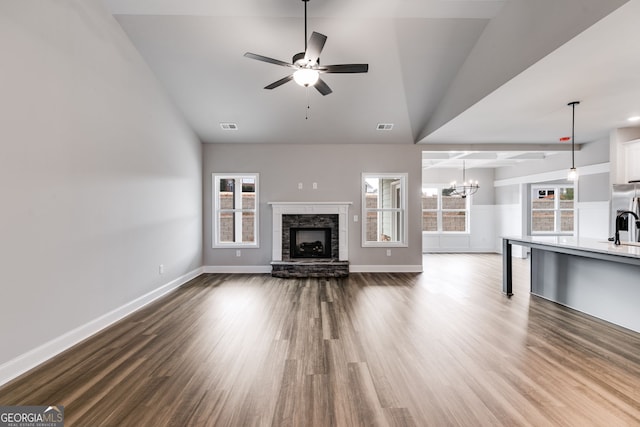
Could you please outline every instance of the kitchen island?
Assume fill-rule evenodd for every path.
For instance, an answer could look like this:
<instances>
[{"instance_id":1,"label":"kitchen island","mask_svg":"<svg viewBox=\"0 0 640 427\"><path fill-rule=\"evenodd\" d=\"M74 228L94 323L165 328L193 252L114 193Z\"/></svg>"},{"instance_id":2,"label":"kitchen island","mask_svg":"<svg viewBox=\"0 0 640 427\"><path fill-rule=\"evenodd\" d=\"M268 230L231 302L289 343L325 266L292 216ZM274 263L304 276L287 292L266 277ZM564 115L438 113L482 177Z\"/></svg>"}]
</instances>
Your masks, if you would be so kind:
<instances>
[{"instance_id":1,"label":"kitchen island","mask_svg":"<svg viewBox=\"0 0 640 427\"><path fill-rule=\"evenodd\" d=\"M550 300L635 331L640 333L640 245L631 243L616 246L611 242L592 239L580 239L573 237L541 237L524 236L520 237L503 237L503 292L509 296L513 295L512 288L512 244L531 248L530 263L531 293Z\"/></svg>"}]
</instances>

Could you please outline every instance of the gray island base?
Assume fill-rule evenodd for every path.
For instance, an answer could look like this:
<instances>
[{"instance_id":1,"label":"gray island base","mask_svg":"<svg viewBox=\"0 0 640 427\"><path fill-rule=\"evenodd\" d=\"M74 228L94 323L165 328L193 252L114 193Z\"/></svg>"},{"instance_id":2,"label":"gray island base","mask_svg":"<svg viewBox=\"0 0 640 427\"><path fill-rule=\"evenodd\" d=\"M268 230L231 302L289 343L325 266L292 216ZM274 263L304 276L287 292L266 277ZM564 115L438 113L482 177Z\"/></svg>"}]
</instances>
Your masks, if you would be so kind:
<instances>
[{"instance_id":1,"label":"gray island base","mask_svg":"<svg viewBox=\"0 0 640 427\"><path fill-rule=\"evenodd\" d=\"M512 244L531 248L530 265L531 293L541 297L640 333L640 247L636 245L624 245L616 246L611 242L569 237L526 237L503 237L503 292L509 296L513 296L512 279Z\"/></svg>"}]
</instances>

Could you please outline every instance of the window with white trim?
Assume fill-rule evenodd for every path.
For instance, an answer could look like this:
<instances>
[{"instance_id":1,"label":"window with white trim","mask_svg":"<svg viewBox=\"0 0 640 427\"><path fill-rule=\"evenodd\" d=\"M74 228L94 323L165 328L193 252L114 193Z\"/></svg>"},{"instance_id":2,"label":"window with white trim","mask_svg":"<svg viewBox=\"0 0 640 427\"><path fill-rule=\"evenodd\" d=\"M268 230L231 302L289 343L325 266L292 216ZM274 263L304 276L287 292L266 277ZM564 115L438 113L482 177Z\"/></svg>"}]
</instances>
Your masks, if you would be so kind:
<instances>
[{"instance_id":1,"label":"window with white trim","mask_svg":"<svg viewBox=\"0 0 640 427\"><path fill-rule=\"evenodd\" d=\"M573 234L574 230L575 209L574 192L573 186L567 185L534 185L531 187L530 214L531 234Z\"/></svg>"},{"instance_id":2,"label":"window with white trim","mask_svg":"<svg viewBox=\"0 0 640 427\"><path fill-rule=\"evenodd\" d=\"M406 226L407 220L406 197L407 173L362 173L362 246L407 246L407 233Z\"/></svg>"},{"instance_id":3,"label":"window with white trim","mask_svg":"<svg viewBox=\"0 0 640 427\"><path fill-rule=\"evenodd\" d=\"M439 185L428 185L422 188L422 231L432 233L468 233L470 213L469 203L470 197L463 198L458 195L453 195L450 188Z\"/></svg>"},{"instance_id":4,"label":"window with white trim","mask_svg":"<svg viewBox=\"0 0 640 427\"><path fill-rule=\"evenodd\" d=\"M213 174L213 247L258 247L259 202L258 197L258 174Z\"/></svg>"}]
</instances>

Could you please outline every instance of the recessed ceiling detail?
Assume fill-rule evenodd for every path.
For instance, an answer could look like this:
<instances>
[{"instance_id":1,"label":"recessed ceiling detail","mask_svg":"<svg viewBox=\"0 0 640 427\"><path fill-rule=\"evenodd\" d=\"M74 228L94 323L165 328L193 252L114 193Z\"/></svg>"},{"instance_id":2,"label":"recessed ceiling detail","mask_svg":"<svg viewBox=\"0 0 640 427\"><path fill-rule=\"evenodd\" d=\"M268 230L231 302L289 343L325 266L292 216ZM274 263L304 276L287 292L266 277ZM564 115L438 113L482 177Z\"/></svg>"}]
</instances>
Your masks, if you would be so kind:
<instances>
[{"instance_id":1,"label":"recessed ceiling detail","mask_svg":"<svg viewBox=\"0 0 640 427\"><path fill-rule=\"evenodd\" d=\"M517 165L527 162L541 162L558 152L539 150L541 151L451 151L447 152L435 151L423 151L422 156L422 165L423 169L442 168L446 169L449 168L459 169L465 161L467 169L476 168L494 168Z\"/></svg>"},{"instance_id":2,"label":"recessed ceiling detail","mask_svg":"<svg viewBox=\"0 0 640 427\"><path fill-rule=\"evenodd\" d=\"M295 71L290 54L305 51L300 0L278 1L247 0L242 2L118 0L104 1L202 143L227 143L229 134L214 126L211 117L241 117L245 125L240 143L281 143L304 144L358 143L425 144L424 148L432 151L431 144L551 144L565 147L557 138L568 134L564 102L579 94L586 104L577 121L576 144L607 137L611 129L638 125L627 121L628 116L637 114L640 61L637 18L640 13L640 0L594 1L578 15L568 2L540 2L497 0L432 1L370 0L364 8L359 0L334 1L312 0L307 30L329 35L317 68L330 64L369 64L368 74L326 75L334 94L320 98L312 87L302 89L290 83L280 86L276 95L260 88ZM262 53L265 57L286 59L286 67L244 58L246 51ZM372 139L372 118L386 118L395 125L391 132L376 132ZM292 114L310 103L313 120L289 120ZM468 93L488 95L467 107L465 101ZM497 73L481 71L491 63ZM532 35L534 28L546 42ZM516 17L523 25L514 25Z\"/></svg>"}]
</instances>

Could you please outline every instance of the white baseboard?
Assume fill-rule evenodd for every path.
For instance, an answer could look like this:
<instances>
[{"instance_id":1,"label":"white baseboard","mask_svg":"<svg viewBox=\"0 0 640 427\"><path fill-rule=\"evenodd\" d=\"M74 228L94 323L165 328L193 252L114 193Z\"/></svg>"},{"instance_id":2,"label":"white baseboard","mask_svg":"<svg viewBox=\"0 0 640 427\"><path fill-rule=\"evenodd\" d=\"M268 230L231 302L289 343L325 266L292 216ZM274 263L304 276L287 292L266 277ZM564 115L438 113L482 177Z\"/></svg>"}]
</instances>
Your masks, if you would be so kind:
<instances>
[{"instance_id":1,"label":"white baseboard","mask_svg":"<svg viewBox=\"0 0 640 427\"><path fill-rule=\"evenodd\" d=\"M0 385L4 384L55 356L67 349L93 335L123 318L131 314L203 273L202 268L198 268L116 309L64 334L5 363L0 366Z\"/></svg>"},{"instance_id":2,"label":"white baseboard","mask_svg":"<svg viewBox=\"0 0 640 427\"><path fill-rule=\"evenodd\" d=\"M414 272L419 273L423 271L422 265L349 265L349 271L356 273L362 272L379 273L405 273Z\"/></svg>"},{"instance_id":3,"label":"white baseboard","mask_svg":"<svg viewBox=\"0 0 640 427\"><path fill-rule=\"evenodd\" d=\"M442 249L438 248L428 248L423 250L423 254L436 253L461 253L459 254L468 253L500 253L494 248L464 248L460 249L456 248L446 248Z\"/></svg>"},{"instance_id":4,"label":"white baseboard","mask_svg":"<svg viewBox=\"0 0 640 427\"><path fill-rule=\"evenodd\" d=\"M256 274L271 273L271 265L256 265L250 266L203 266L203 273L223 273L232 274L236 273L249 274Z\"/></svg>"},{"instance_id":5,"label":"white baseboard","mask_svg":"<svg viewBox=\"0 0 640 427\"><path fill-rule=\"evenodd\" d=\"M267 274L271 273L271 266L269 265L265 266L256 265L252 266L203 266L203 273L214 273L237 274ZM349 265L349 271L352 272L422 272L422 265Z\"/></svg>"}]
</instances>

